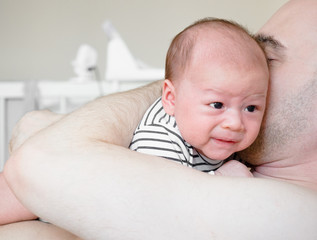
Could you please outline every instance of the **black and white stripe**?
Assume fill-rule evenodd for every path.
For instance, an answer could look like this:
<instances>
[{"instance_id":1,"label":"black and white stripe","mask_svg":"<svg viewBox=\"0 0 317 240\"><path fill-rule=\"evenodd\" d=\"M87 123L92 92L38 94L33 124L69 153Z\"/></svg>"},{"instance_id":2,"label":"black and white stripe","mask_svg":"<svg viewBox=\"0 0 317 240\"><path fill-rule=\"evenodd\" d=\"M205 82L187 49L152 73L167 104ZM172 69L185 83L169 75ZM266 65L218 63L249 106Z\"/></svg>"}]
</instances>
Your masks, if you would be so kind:
<instances>
[{"instance_id":1,"label":"black and white stripe","mask_svg":"<svg viewBox=\"0 0 317 240\"><path fill-rule=\"evenodd\" d=\"M218 169L223 163L224 161L212 160L200 154L189 144L181 136L174 117L169 115L165 112L160 98L152 104L143 117L135 132L132 140L130 144L130 149L147 154L153 155L166 158L175 161L192 168L205 172L209 172Z\"/></svg>"}]
</instances>

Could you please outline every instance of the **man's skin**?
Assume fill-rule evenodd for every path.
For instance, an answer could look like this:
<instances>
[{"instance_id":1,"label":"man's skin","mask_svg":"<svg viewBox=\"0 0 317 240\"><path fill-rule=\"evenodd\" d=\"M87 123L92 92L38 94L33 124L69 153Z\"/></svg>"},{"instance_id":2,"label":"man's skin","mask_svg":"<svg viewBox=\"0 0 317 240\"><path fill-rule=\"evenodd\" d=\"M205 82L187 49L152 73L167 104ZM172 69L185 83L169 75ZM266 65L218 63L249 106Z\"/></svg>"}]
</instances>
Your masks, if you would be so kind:
<instances>
[{"instance_id":1,"label":"man's skin","mask_svg":"<svg viewBox=\"0 0 317 240\"><path fill-rule=\"evenodd\" d=\"M5 225L0 227L0 239L7 240L78 240L81 239L72 234L66 231L51 224L44 223L40 221L22 221L24 222L19 222Z\"/></svg>"},{"instance_id":2,"label":"man's skin","mask_svg":"<svg viewBox=\"0 0 317 240\"><path fill-rule=\"evenodd\" d=\"M267 45L266 50L271 61L271 92L268 104L268 110L260 142L261 151L255 150L249 159L246 152L242 155L256 166L255 173L260 177L268 177L275 180L213 177L155 157L138 154L116 145L127 146L134 128L152 99L149 95L149 89L140 89L132 94L110 96L88 105L76 112L67 116L30 139L20 148L14 152L5 169L5 176L10 186L22 203L37 215L84 238L91 239L285 239L317 239L317 199L316 192L307 188L316 189L317 162L316 157L317 146L316 141L317 125L316 120L316 80L317 58L317 32L315 27L317 23L317 0L293 0L278 11L260 31L259 33L275 37L285 48L275 47L277 41L266 37L259 38ZM283 137L270 146L266 139L277 139Z\"/></svg>"},{"instance_id":3,"label":"man's skin","mask_svg":"<svg viewBox=\"0 0 317 240\"><path fill-rule=\"evenodd\" d=\"M17 124L12 135L12 140L9 148L10 152L14 152L23 142L38 131L47 127L51 124L57 121L63 117L63 115L57 114L45 110L38 112L39 114L30 113L25 115L20 122L27 122L27 124ZM3 173L0 173L0 190L1 194L0 203L1 208L0 215L0 225L10 223L26 220L32 220L38 217L32 213L28 210L18 201L5 180ZM19 137L15 135L19 133L24 132L23 137L19 134Z\"/></svg>"},{"instance_id":4,"label":"man's skin","mask_svg":"<svg viewBox=\"0 0 317 240\"><path fill-rule=\"evenodd\" d=\"M317 120L317 50L317 32L316 28L317 20L317 0L307 0L303 1L297 0L288 3L267 22L259 31L258 38L262 41L270 63L271 83L266 114L260 134L252 147L247 149L242 155L245 160L255 165L255 176L283 180L308 187L317 190Z\"/></svg>"}]
</instances>

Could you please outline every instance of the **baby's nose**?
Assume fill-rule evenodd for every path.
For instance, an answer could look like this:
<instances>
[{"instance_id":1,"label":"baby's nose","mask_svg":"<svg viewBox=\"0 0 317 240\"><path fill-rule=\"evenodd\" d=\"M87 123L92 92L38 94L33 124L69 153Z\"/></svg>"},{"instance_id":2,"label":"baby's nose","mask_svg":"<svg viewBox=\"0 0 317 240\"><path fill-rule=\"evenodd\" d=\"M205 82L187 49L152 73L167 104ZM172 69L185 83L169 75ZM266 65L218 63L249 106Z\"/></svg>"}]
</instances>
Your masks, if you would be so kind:
<instances>
[{"instance_id":1,"label":"baby's nose","mask_svg":"<svg viewBox=\"0 0 317 240\"><path fill-rule=\"evenodd\" d=\"M226 114L224 119L222 123L222 127L225 128L229 129L233 131L242 131L244 128L242 118L240 111L233 110L229 110L224 114Z\"/></svg>"}]
</instances>

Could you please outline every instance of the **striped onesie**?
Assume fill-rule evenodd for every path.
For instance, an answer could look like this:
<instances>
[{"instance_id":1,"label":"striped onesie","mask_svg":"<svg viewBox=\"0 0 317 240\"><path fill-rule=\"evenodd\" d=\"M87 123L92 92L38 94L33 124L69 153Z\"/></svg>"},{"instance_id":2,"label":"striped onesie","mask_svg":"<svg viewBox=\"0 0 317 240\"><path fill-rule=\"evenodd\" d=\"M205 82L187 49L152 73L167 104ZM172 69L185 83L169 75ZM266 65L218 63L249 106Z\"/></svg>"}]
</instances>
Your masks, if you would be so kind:
<instances>
[{"instance_id":1,"label":"striped onesie","mask_svg":"<svg viewBox=\"0 0 317 240\"><path fill-rule=\"evenodd\" d=\"M184 140L181 135L178 128L174 117L169 115L165 112L160 98L159 97L146 112L134 133L133 138L129 146L132 150L143 153L166 158L180 163L184 165L198 170L204 172L208 172L212 173L223 164L224 160L212 160L197 152L194 147L193 147ZM227 160L232 159L231 155Z\"/></svg>"}]
</instances>

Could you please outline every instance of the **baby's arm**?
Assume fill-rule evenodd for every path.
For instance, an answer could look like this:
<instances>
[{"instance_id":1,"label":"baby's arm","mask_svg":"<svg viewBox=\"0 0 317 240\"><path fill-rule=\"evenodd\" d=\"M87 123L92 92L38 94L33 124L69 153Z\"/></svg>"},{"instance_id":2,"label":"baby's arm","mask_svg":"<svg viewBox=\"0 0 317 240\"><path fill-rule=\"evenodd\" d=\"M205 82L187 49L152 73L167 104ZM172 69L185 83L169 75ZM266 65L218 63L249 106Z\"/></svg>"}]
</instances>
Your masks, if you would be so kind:
<instances>
[{"instance_id":1,"label":"baby's arm","mask_svg":"<svg viewBox=\"0 0 317 240\"><path fill-rule=\"evenodd\" d=\"M225 176L240 177L253 177L252 173L250 171L245 165L240 162L236 160L232 160L227 162L215 171L215 175Z\"/></svg>"}]
</instances>

